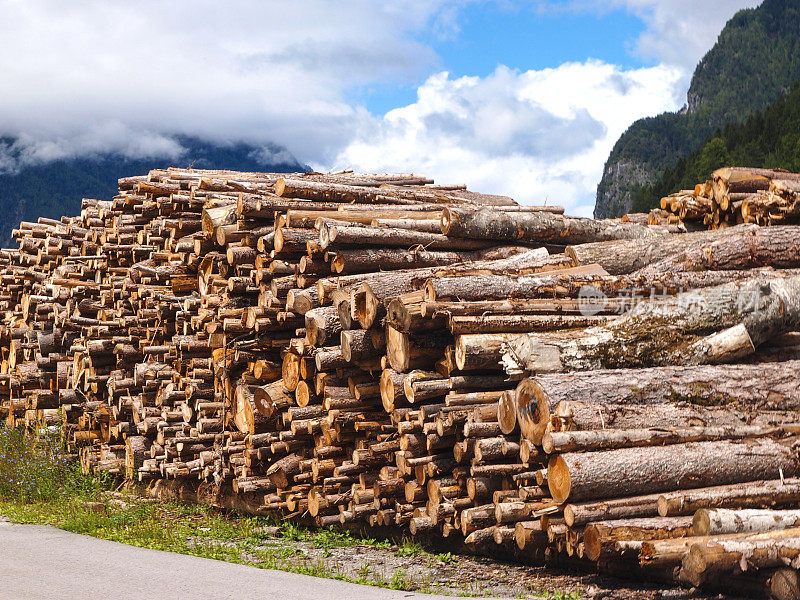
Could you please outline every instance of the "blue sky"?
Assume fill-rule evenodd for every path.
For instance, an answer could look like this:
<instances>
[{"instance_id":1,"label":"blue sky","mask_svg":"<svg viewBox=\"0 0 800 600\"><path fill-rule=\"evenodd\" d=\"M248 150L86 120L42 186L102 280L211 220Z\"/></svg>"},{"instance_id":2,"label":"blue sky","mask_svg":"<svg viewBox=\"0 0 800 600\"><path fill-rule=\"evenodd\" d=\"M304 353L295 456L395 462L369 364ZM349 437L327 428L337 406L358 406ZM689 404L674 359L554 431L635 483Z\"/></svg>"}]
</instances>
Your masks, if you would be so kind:
<instances>
[{"instance_id":1,"label":"blue sky","mask_svg":"<svg viewBox=\"0 0 800 600\"><path fill-rule=\"evenodd\" d=\"M418 37L436 52L437 59L427 72L446 70L454 76L487 76L501 64L520 71L555 67L565 62L580 62L592 58L629 68L654 65L656 60L644 58L634 50L635 40L647 29L641 18L623 7L602 12L561 10L538 10L532 7L502 5L492 2L466 4L453 18L457 21L443 33L434 23ZM363 104L374 114L383 114L389 110L412 103L416 97L416 92L424 77L418 79L385 81L348 90L349 100Z\"/></svg>"},{"instance_id":2,"label":"blue sky","mask_svg":"<svg viewBox=\"0 0 800 600\"><path fill-rule=\"evenodd\" d=\"M571 214L590 215L605 160L619 135L637 119L681 108L694 65L713 44L726 21L739 9L756 5L758 0L403 0L173 0L165 4L146 0L89 0L80 3L55 0L0 0L0 134L19 139L12 154L0 152L0 173L26 164L114 151L130 157L157 157L176 165L190 162L176 135L190 135L213 141L279 145L317 170L351 168L358 171L423 173L441 183L465 183L473 190L509 195L522 203L557 202Z\"/></svg>"}]
</instances>

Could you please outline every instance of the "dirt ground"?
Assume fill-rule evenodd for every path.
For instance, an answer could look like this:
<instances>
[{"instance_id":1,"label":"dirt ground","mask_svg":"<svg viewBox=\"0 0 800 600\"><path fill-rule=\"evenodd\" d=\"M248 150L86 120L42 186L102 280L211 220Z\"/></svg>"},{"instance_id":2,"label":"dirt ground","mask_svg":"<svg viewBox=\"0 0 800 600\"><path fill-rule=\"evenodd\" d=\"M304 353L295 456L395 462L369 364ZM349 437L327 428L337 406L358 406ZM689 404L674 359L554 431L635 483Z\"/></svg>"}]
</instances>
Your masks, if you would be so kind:
<instances>
[{"instance_id":1,"label":"dirt ground","mask_svg":"<svg viewBox=\"0 0 800 600\"><path fill-rule=\"evenodd\" d=\"M390 581L399 572L411 586L407 589L457 596L475 595L499 598L530 598L543 597L552 600L571 600L581 598L596 600L677 600L685 598L708 600L712 598L735 598L735 596L710 595L679 587L645 583L599 575L587 569L582 572L554 567L531 566L492 557L479 557L466 554L440 553L441 548L431 548L412 556L404 555L402 547L396 545L385 548L372 545L358 545L325 549L315 547L310 543L285 539L276 531L274 544L295 549L295 561L323 562L328 570L353 578L365 577Z\"/></svg>"},{"instance_id":2,"label":"dirt ground","mask_svg":"<svg viewBox=\"0 0 800 600\"><path fill-rule=\"evenodd\" d=\"M320 529L296 522L271 519L255 523L234 512L203 508L198 505L175 505L129 493L104 492L102 502L83 502L88 515L98 514L97 536L140 545L139 540L110 536L121 523L127 532L129 522L119 517L136 515L137 521L183 523L178 536L194 550L224 547L236 562L364 583L404 590L454 596L479 596L497 598L545 598L549 600L662 600L738 598L732 595L715 595L679 587L671 583L649 583L636 574L621 573L620 578L597 574L590 562L540 565L524 564L525 555L503 555L500 547L490 556L476 556L446 540L433 537L428 541L389 537L396 530L353 530L348 533L333 529ZM231 559L213 554L212 558ZM168 545L159 549L175 549ZM197 556L209 556L198 551Z\"/></svg>"}]
</instances>

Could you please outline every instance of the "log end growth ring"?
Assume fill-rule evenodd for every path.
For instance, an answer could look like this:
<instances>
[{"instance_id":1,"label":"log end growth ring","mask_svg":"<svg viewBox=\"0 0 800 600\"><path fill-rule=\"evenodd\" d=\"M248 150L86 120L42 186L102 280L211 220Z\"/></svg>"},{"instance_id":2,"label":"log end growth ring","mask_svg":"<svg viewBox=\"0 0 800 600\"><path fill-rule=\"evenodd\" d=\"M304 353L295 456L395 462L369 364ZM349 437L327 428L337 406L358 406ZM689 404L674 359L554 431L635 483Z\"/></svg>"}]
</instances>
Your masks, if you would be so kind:
<instances>
[{"instance_id":1,"label":"log end growth ring","mask_svg":"<svg viewBox=\"0 0 800 600\"><path fill-rule=\"evenodd\" d=\"M548 487L551 495L554 500L559 503L564 503L569 497L571 490L571 479L569 469L566 463L561 456L554 456L549 461L547 473L548 479Z\"/></svg>"},{"instance_id":2,"label":"log end growth ring","mask_svg":"<svg viewBox=\"0 0 800 600\"><path fill-rule=\"evenodd\" d=\"M442 233L446 235L448 234L453 223L454 219L458 219L456 214L455 216L449 208L445 207L442 212L441 221L441 229Z\"/></svg>"},{"instance_id":3,"label":"log end growth ring","mask_svg":"<svg viewBox=\"0 0 800 600\"><path fill-rule=\"evenodd\" d=\"M365 329L369 329L375 321L379 310L380 302L377 298L368 284L362 283L352 296L352 300L353 304L352 309L353 314L361 326Z\"/></svg>"},{"instance_id":4,"label":"log end growth ring","mask_svg":"<svg viewBox=\"0 0 800 600\"><path fill-rule=\"evenodd\" d=\"M695 535L703 536L708 535L711 527L710 517L708 509L703 509L701 508L696 511L693 517L693 521L692 528Z\"/></svg>"},{"instance_id":5,"label":"log end growth ring","mask_svg":"<svg viewBox=\"0 0 800 600\"><path fill-rule=\"evenodd\" d=\"M287 390L291 391L295 391L300 380L300 365L301 357L289 351L285 356L282 365L282 376L283 382Z\"/></svg>"},{"instance_id":6,"label":"log end growth ring","mask_svg":"<svg viewBox=\"0 0 800 600\"><path fill-rule=\"evenodd\" d=\"M516 395L513 390L506 390L502 395L498 403L498 421L500 425L501 432L506 435L513 433L517 426L517 416Z\"/></svg>"},{"instance_id":7,"label":"log end growth ring","mask_svg":"<svg viewBox=\"0 0 800 600\"><path fill-rule=\"evenodd\" d=\"M583 536L585 556L589 558L589 560L596 561L600 558L602 547L598 528L590 524L584 530L584 536Z\"/></svg>"}]
</instances>

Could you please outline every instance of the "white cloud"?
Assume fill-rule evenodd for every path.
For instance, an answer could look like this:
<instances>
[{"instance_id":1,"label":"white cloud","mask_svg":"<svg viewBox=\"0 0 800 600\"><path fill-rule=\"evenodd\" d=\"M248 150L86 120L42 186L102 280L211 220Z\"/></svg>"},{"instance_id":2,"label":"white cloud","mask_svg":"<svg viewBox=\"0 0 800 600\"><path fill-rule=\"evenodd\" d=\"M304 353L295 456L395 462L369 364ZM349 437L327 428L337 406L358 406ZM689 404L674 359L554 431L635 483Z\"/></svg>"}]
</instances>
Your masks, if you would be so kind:
<instances>
[{"instance_id":1,"label":"white cloud","mask_svg":"<svg viewBox=\"0 0 800 600\"><path fill-rule=\"evenodd\" d=\"M677 66L685 70L687 83L696 64L713 45L725 24L739 9L757 7L763 0L573 0L566 5L569 10L588 11L602 13L621 8L629 10L643 21L646 30L636 40L634 50L643 57L656 60L661 63ZM553 5L548 2L545 6L551 10L566 8L561 2Z\"/></svg>"},{"instance_id":2,"label":"white cloud","mask_svg":"<svg viewBox=\"0 0 800 600\"><path fill-rule=\"evenodd\" d=\"M219 141L280 142L302 159L324 160L347 139L367 113L344 100L347 88L388 79L409 81L424 75L436 58L432 49L416 40L417 32L434 23L446 0L375 1L371 0L292 0L251 1L174 0L167 2L108 0L65 2L58 0L0 0L0 97L0 135L21 136L37 141L36 155L83 152L93 147L112 147L127 152L152 150L155 136L185 133ZM121 129L139 140L120 140Z\"/></svg>"},{"instance_id":3,"label":"white cloud","mask_svg":"<svg viewBox=\"0 0 800 600\"><path fill-rule=\"evenodd\" d=\"M681 73L679 69L662 66L627 71L598 61L564 64L554 69L516 72L502 66L486 78L466 77L453 79L445 72L430 77L419 89L416 103L389 112L385 117L363 123L357 138L337 156L336 168L352 167L361 170L414 170L448 183L467 183L473 190L510 195L524 204L550 203L564 205L570 213L588 216L593 209L595 189L604 161L615 141L634 119L678 108L681 103L674 90Z\"/></svg>"},{"instance_id":4,"label":"white cloud","mask_svg":"<svg viewBox=\"0 0 800 600\"><path fill-rule=\"evenodd\" d=\"M726 21L739 9L758 5L757 0L573 0L566 2L542 0L532 3L540 12L569 11L604 13L625 8L638 16L646 27L631 49L642 57L658 61L656 67L627 70L597 61L564 64L556 68L518 73L501 67L489 77L450 79L445 72L431 77L418 89L418 101L362 126L359 137L340 153L335 164L366 170L418 170L444 181L466 182L475 190L507 194L526 204L548 203L564 205L571 214L591 216L602 168L614 143L634 120L682 107L694 66L713 45ZM518 8L526 3L500 0Z\"/></svg>"},{"instance_id":5,"label":"white cloud","mask_svg":"<svg viewBox=\"0 0 800 600\"><path fill-rule=\"evenodd\" d=\"M218 142L280 143L301 160L324 168L350 166L365 170L422 170L442 181L463 181L478 190L509 194L522 201L559 203L580 214L589 214L604 160L615 140L634 119L681 106L688 73L735 9L754 3L731 0L704 2L684 0L529 0L495 0L502 5L602 11L624 8L641 17L647 28L637 42L637 52L661 61L659 66L628 71L600 62L571 63L539 71L516 72L501 66L489 77L452 78L443 73L432 75L419 87L417 102L377 117L347 101L347 91L381 82L413 82L430 73L437 60L431 46L419 40L457 38L460 12L471 0L229 0L172 0L168 2L117 0L0 0L0 134L20 138L11 149L0 140L0 170L21 162L94 154L113 149L129 157L180 156L181 148L171 135L187 134Z\"/></svg>"}]
</instances>

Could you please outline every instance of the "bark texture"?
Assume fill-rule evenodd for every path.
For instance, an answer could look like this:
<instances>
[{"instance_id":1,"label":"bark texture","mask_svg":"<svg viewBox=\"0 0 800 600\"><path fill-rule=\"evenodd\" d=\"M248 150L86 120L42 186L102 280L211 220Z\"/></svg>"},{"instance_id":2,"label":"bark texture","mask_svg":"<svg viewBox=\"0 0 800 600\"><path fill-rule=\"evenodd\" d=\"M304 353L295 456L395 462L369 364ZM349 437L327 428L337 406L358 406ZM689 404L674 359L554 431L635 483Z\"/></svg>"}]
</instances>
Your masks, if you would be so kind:
<instances>
[{"instance_id":1,"label":"bark texture","mask_svg":"<svg viewBox=\"0 0 800 600\"><path fill-rule=\"evenodd\" d=\"M795 451L789 445L766 439L758 440L702 442L660 447L622 449L603 452L562 454L551 458L548 467L548 484L552 497L559 502L628 496L750 481L765 476L779 477L781 470L785 476L797 475L798 461Z\"/></svg>"},{"instance_id":2,"label":"bark texture","mask_svg":"<svg viewBox=\"0 0 800 600\"><path fill-rule=\"evenodd\" d=\"M545 372L686 364L684 365L730 362L752 354L757 346L780 333L800 326L800 277L791 277L784 279L752 279L685 293L667 299L640 303L627 314L605 326L591 328L575 334L526 334L509 342L503 360L508 372Z\"/></svg>"}]
</instances>

